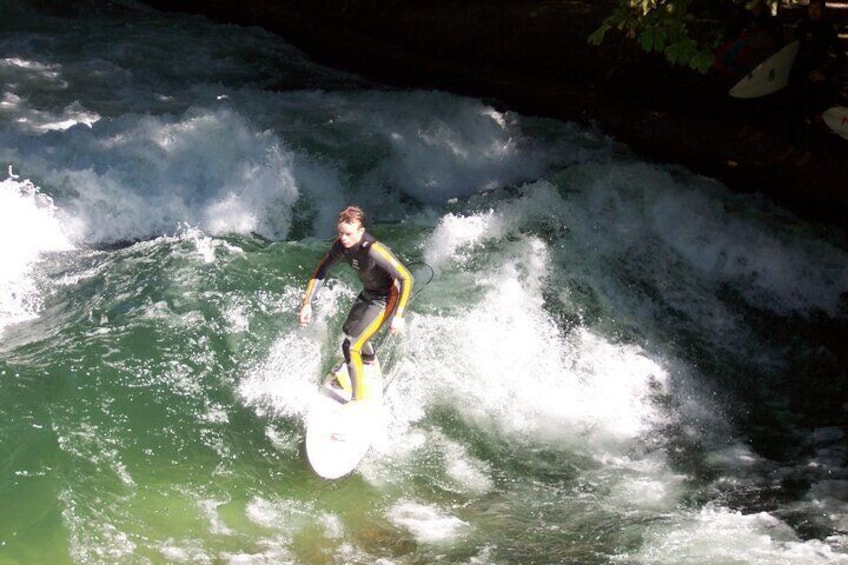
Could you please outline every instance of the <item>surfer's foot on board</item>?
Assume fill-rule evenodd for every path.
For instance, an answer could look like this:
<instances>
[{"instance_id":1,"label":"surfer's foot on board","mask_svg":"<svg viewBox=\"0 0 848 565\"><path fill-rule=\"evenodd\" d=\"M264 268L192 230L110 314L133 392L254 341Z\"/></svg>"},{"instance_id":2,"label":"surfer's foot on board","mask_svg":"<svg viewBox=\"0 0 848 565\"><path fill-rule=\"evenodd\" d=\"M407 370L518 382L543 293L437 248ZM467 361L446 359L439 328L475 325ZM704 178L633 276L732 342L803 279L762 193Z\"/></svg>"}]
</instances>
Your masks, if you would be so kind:
<instances>
[{"instance_id":1,"label":"surfer's foot on board","mask_svg":"<svg viewBox=\"0 0 848 565\"><path fill-rule=\"evenodd\" d=\"M334 367L330 372L331 376L326 382L325 386L337 396L340 401L346 402L352 397L352 389L349 378L347 373L345 364L343 363Z\"/></svg>"},{"instance_id":2,"label":"surfer's foot on board","mask_svg":"<svg viewBox=\"0 0 848 565\"><path fill-rule=\"evenodd\" d=\"M335 390L349 395L351 392L350 388L345 386L345 383L341 382L338 378L332 378L328 383L329 386Z\"/></svg>"},{"instance_id":3,"label":"surfer's foot on board","mask_svg":"<svg viewBox=\"0 0 848 565\"><path fill-rule=\"evenodd\" d=\"M338 403L344 405L351 401L351 392L344 389L334 380L330 380L324 385L328 395Z\"/></svg>"}]
</instances>

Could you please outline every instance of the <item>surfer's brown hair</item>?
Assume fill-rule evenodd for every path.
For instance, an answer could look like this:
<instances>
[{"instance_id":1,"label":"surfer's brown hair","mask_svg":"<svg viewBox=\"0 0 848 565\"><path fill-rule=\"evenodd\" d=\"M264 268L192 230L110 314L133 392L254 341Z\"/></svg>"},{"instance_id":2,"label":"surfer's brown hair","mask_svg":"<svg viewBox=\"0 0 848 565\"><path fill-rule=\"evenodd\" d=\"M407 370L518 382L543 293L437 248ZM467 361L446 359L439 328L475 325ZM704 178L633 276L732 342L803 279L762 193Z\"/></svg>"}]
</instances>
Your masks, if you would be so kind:
<instances>
[{"instance_id":1,"label":"surfer's brown hair","mask_svg":"<svg viewBox=\"0 0 848 565\"><path fill-rule=\"evenodd\" d=\"M358 223L360 226L365 227L365 214L362 209L357 206L348 206L339 213L337 224L346 223L353 224Z\"/></svg>"}]
</instances>

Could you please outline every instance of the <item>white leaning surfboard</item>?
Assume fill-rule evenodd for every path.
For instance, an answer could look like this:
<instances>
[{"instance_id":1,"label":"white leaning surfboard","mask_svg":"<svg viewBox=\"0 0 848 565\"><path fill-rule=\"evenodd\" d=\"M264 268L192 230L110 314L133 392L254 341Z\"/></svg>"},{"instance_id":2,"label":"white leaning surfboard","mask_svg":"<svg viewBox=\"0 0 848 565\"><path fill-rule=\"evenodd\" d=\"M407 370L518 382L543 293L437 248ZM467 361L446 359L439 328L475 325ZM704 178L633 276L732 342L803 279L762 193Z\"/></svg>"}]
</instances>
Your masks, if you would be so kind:
<instances>
[{"instance_id":1,"label":"white leaning surfboard","mask_svg":"<svg viewBox=\"0 0 848 565\"><path fill-rule=\"evenodd\" d=\"M383 392L383 380L379 362L364 367L364 399L348 402L349 395L329 384L332 379L332 373L322 384L310 408L306 422L306 455L311 466L318 476L328 479L336 479L345 476L354 470L365 455L382 426ZM342 365L343 373L347 372L346 366Z\"/></svg>"},{"instance_id":2,"label":"white leaning surfboard","mask_svg":"<svg viewBox=\"0 0 848 565\"><path fill-rule=\"evenodd\" d=\"M832 130L843 138L848 139L848 107L844 106L834 106L827 110L822 114L825 124Z\"/></svg>"},{"instance_id":3,"label":"white leaning surfboard","mask_svg":"<svg viewBox=\"0 0 848 565\"><path fill-rule=\"evenodd\" d=\"M796 40L785 46L776 53L761 63L729 90L729 95L738 98L753 98L765 96L778 91L785 87L788 83L791 69L797 55L800 43Z\"/></svg>"}]
</instances>

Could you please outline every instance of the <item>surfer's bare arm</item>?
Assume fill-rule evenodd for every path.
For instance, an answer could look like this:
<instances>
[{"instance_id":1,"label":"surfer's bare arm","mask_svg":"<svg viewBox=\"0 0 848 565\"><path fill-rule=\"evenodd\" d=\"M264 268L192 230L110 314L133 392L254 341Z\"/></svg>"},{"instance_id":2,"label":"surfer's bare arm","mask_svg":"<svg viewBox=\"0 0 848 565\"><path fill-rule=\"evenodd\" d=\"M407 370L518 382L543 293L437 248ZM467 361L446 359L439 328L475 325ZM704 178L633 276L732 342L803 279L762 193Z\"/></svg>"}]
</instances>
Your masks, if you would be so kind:
<instances>
[{"instance_id":1,"label":"surfer's bare arm","mask_svg":"<svg viewBox=\"0 0 848 565\"><path fill-rule=\"evenodd\" d=\"M302 327L308 325L312 321L313 313L312 302L323 284L330 269L338 259L338 256L335 243L332 249L325 254L314 270L308 282L304 297L302 301L298 316L298 324Z\"/></svg>"}]
</instances>

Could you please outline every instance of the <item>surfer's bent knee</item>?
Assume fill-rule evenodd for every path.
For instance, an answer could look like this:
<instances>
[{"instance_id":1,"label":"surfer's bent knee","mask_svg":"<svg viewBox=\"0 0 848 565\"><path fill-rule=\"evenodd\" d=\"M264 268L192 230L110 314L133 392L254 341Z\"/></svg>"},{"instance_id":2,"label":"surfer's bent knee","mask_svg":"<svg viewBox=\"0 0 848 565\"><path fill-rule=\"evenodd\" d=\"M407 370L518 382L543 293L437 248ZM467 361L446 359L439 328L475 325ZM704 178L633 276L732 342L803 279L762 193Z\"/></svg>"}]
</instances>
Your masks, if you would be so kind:
<instances>
[{"instance_id":1,"label":"surfer's bent knee","mask_svg":"<svg viewBox=\"0 0 848 565\"><path fill-rule=\"evenodd\" d=\"M351 345L353 341L351 337L346 335L341 345L344 358L347 363L350 363L351 359Z\"/></svg>"}]
</instances>

